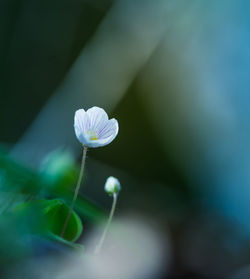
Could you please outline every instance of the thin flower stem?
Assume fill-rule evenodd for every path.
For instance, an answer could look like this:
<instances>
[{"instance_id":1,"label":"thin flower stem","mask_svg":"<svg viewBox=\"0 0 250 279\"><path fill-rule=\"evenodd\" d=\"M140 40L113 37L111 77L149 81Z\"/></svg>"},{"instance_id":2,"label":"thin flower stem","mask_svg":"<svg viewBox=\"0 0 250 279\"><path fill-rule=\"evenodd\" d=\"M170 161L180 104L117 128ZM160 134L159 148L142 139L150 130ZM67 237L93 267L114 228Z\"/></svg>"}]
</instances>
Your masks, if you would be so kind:
<instances>
[{"instance_id":1,"label":"thin flower stem","mask_svg":"<svg viewBox=\"0 0 250 279\"><path fill-rule=\"evenodd\" d=\"M63 238L65 232L69 221L73 210L74 205L78 195L81 184L82 179L84 171L86 158L87 149L88 148L84 146L83 151L82 159L81 164L79 176L78 178L77 185L75 189L74 195L69 209L68 214L66 219L61 233L60 236L61 237Z\"/></svg>"},{"instance_id":2,"label":"thin flower stem","mask_svg":"<svg viewBox=\"0 0 250 279\"><path fill-rule=\"evenodd\" d=\"M114 193L113 196L113 200L112 207L110 213L109 218L108 220L105 228L99 242L97 246L96 245L95 254L101 253L100 252L102 247L107 233L113 218L117 202L118 197L118 193Z\"/></svg>"}]
</instances>

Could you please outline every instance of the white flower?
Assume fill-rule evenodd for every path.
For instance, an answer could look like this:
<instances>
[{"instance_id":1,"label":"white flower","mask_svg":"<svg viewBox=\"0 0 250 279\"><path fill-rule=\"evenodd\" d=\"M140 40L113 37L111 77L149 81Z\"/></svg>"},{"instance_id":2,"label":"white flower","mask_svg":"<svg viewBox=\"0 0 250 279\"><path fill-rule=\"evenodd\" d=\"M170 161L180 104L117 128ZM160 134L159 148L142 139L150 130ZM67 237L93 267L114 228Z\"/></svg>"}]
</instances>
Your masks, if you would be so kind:
<instances>
[{"instance_id":1,"label":"white flower","mask_svg":"<svg viewBox=\"0 0 250 279\"><path fill-rule=\"evenodd\" d=\"M113 118L109 120L106 112L101 108L95 106L85 111L84 109L80 109L75 112L74 125L75 133L78 139L84 146L93 148L105 146L114 140L118 133L119 128L117 120Z\"/></svg>"},{"instance_id":2,"label":"white flower","mask_svg":"<svg viewBox=\"0 0 250 279\"><path fill-rule=\"evenodd\" d=\"M118 179L112 176L110 176L106 181L104 188L107 193L111 195L115 193L118 193L121 189L120 183Z\"/></svg>"}]
</instances>

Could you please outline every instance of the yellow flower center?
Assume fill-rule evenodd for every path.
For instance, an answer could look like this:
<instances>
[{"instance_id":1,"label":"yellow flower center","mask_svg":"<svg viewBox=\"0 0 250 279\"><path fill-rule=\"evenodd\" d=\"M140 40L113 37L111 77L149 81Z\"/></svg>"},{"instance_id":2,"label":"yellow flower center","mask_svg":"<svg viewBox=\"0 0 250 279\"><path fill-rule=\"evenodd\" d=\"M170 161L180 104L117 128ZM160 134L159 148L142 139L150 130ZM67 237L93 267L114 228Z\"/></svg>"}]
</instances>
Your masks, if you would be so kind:
<instances>
[{"instance_id":1,"label":"yellow flower center","mask_svg":"<svg viewBox=\"0 0 250 279\"><path fill-rule=\"evenodd\" d=\"M93 130L89 130L87 133L89 137L90 140L98 140L98 138L96 134Z\"/></svg>"}]
</instances>

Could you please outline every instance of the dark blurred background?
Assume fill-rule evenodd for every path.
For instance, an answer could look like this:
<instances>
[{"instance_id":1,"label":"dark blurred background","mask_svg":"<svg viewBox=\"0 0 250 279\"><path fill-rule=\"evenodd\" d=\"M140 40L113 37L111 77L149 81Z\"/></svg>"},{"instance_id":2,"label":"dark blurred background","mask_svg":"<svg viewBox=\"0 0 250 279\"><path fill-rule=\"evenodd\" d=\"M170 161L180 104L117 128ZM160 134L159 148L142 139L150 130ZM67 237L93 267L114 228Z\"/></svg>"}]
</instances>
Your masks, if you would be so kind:
<instances>
[{"instance_id":1,"label":"dark blurred background","mask_svg":"<svg viewBox=\"0 0 250 279\"><path fill-rule=\"evenodd\" d=\"M250 97L249 88L250 59L249 48L250 38L249 1L217 0L208 1L196 0L187 1L181 0L120 0L116 1L106 0L0 0L0 88L1 96L0 109L1 145L11 159L28 168L37 171L44 157L57 148L70 152L76 161L80 162L81 148L74 135L73 124L74 111L79 108L86 109L95 105L102 107L119 122L120 131L116 140L107 147L89 150L88 154L85 184L81 193L106 211L110 208L111 199L104 194L103 185L109 174L118 177L123 187L119 200L117 216L129 214L142 216L148 223L155 222L167 243L162 242L166 256L160 278L250 278L250 240L250 129L249 120Z\"/></svg>"}]
</instances>

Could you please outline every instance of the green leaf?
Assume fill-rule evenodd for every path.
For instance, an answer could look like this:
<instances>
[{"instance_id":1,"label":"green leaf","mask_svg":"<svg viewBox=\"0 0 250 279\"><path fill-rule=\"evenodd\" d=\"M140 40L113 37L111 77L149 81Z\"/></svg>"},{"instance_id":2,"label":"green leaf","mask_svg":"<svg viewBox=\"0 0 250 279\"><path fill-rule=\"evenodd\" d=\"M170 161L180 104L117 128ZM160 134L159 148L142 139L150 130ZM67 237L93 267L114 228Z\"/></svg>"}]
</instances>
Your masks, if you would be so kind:
<instances>
[{"instance_id":1,"label":"green leaf","mask_svg":"<svg viewBox=\"0 0 250 279\"><path fill-rule=\"evenodd\" d=\"M44 234L46 235L48 232L52 233L57 236L60 236L62 229L69 211L69 207L61 200L57 199L51 200L35 200L28 202L23 203L17 206L14 210L17 214L22 215L25 220L26 224L31 227L31 231L34 232ZM72 213L66 229L64 235L64 239L71 242L75 242L80 236L82 232L83 228L81 220L74 210Z\"/></svg>"},{"instance_id":2,"label":"green leaf","mask_svg":"<svg viewBox=\"0 0 250 279\"><path fill-rule=\"evenodd\" d=\"M63 238L61 238L61 237L50 232L49 232L47 236L51 239L58 242L63 244L69 247L74 249L75 250L82 252L84 250L84 246L82 244L76 243L71 242Z\"/></svg>"},{"instance_id":3,"label":"green leaf","mask_svg":"<svg viewBox=\"0 0 250 279\"><path fill-rule=\"evenodd\" d=\"M61 232L69 211L69 207L64 203L60 200L56 199L54 200L46 201L47 205L44 210L46 221L47 226L48 230L55 234L56 235L60 236ZM74 210L73 210L66 229L64 235L64 239L69 240L67 241L75 242L80 236L82 232L83 228L81 220Z\"/></svg>"},{"instance_id":4,"label":"green leaf","mask_svg":"<svg viewBox=\"0 0 250 279\"><path fill-rule=\"evenodd\" d=\"M70 154L57 150L48 155L45 159L41 167L40 172L37 172L31 169L27 168L16 162L5 152L0 147L0 190L9 193L23 196L27 195L27 197L39 196L41 198L45 198L48 196L54 198L59 198L68 204L72 201L72 197L79 170ZM106 216L103 211L98 205L81 195L79 195L75 205L75 209L81 217L82 217L86 220L93 222L100 222ZM33 216L33 219L37 219L40 220L40 217ZM35 215L31 211L30 216ZM2 202L5 201L3 197Z\"/></svg>"}]
</instances>

